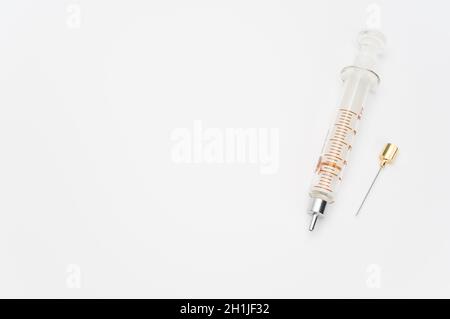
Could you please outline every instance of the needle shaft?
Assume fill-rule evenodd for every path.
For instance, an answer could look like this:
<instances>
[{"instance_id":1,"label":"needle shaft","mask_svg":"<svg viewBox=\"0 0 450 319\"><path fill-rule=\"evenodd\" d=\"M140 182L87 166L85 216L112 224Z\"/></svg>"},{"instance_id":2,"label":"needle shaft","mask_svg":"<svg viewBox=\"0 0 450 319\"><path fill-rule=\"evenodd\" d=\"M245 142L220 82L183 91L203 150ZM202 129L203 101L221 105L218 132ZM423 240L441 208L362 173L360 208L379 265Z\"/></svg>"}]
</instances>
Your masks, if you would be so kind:
<instances>
[{"instance_id":1,"label":"needle shaft","mask_svg":"<svg viewBox=\"0 0 450 319\"><path fill-rule=\"evenodd\" d=\"M358 210L355 215L356 217L359 214L370 192L381 171L383 167L384 166L380 166L380 167L371 184Z\"/></svg>"}]
</instances>

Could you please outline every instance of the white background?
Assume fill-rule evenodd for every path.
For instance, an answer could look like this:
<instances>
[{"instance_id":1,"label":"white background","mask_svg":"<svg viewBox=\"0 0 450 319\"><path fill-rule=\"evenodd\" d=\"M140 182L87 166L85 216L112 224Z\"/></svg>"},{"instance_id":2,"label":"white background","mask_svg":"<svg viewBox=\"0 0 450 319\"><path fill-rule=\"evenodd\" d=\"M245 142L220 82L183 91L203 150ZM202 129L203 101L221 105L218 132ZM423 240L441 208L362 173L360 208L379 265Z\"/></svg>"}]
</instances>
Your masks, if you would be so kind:
<instances>
[{"instance_id":1,"label":"white background","mask_svg":"<svg viewBox=\"0 0 450 319\"><path fill-rule=\"evenodd\" d=\"M207 1L15 0L0 3L0 297L289 297L450 297L450 266L449 141L450 7L443 1ZM342 88L338 72L354 59L356 34L368 23L374 2L380 10L381 26L389 42L378 71L382 79L378 92L370 97L337 201L313 233L306 231L310 216L306 212L313 169ZM171 132L177 128L192 128L195 119L212 128L279 128L279 168L275 175L261 175L257 164L176 164L171 157ZM399 145L401 152L395 164L383 171L360 216L353 216L377 168L377 154L388 140ZM80 23L73 19L80 9Z\"/></svg>"}]
</instances>

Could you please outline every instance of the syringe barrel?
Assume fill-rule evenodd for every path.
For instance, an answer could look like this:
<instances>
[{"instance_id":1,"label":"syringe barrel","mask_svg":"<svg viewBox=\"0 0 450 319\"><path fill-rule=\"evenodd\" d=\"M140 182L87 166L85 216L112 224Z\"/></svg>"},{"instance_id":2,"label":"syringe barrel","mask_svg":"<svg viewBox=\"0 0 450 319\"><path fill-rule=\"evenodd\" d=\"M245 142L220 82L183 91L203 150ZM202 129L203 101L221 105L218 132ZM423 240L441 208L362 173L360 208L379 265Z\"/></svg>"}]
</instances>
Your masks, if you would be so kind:
<instances>
[{"instance_id":1,"label":"syringe barrel","mask_svg":"<svg viewBox=\"0 0 450 319\"><path fill-rule=\"evenodd\" d=\"M335 119L329 130L320 156L316 166L314 177L310 192L311 197L322 200L328 203L334 202L337 188L342 179L344 169L347 165L347 159L350 151L351 151L354 138L357 133L358 126L368 94L378 83L379 79L377 74L373 71L378 53L380 52L384 44L384 38L381 33L374 31L362 31L359 36L359 51L354 65L344 68L341 74L344 82L344 90ZM317 212L313 208L311 212Z\"/></svg>"}]
</instances>

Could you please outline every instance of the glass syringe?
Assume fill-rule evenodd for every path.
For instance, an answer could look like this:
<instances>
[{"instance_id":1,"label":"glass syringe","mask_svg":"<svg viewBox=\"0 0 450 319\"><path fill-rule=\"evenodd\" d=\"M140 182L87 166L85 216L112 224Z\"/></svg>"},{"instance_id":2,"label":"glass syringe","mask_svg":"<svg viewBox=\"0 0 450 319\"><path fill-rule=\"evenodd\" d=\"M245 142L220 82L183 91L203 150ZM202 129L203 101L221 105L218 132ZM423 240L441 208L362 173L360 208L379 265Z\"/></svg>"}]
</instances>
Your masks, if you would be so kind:
<instances>
[{"instance_id":1,"label":"glass syringe","mask_svg":"<svg viewBox=\"0 0 450 319\"><path fill-rule=\"evenodd\" d=\"M353 139L357 132L356 128L361 117L364 105L369 92L376 87L379 81L379 76L375 73L374 68L376 64L378 55L382 52L385 42L385 38L381 32L373 30L361 31L358 37L358 43L359 49L353 65L344 68L341 73L344 84L344 92L337 113L335 120L328 132L322 151L321 155L316 166L315 174L312 186L310 191L311 201L309 212L312 216L311 222L309 230L313 230L318 218L324 215L326 206L334 202L337 188L342 178L343 169L347 166L347 158L352 147Z\"/></svg>"}]
</instances>

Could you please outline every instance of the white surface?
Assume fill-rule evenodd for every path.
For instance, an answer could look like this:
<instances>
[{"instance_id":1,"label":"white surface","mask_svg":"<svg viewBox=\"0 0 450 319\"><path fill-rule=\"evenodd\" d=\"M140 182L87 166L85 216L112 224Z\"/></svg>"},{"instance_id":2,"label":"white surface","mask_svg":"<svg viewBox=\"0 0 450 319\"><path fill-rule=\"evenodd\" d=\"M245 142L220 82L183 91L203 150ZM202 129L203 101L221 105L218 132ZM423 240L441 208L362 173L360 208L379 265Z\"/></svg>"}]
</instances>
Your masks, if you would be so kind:
<instances>
[{"instance_id":1,"label":"white surface","mask_svg":"<svg viewBox=\"0 0 450 319\"><path fill-rule=\"evenodd\" d=\"M0 297L422 297L450 297L450 248L448 182L450 175L448 81L450 66L450 7L443 1L376 1L381 11L381 24L389 42L379 69L382 81L377 94L370 97L338 198L325 220L320 220L315 233L308 233L307 195L318 154L338 101L341 85L338 72L354 59L356 33L366 25L372 1L99 1L19 0L1 2L0 16ZM275 174L262 174L256 163L175 163L171 156L174 145L170 135L179 127L191 130L198 119L205 128L276 128L279 133L279 164ZM377 168L377 156L383 144L390 141L400 145L398 161L383 172L360 216L353 216ZM80 25L74 17L79 7L81 11Z\"/></svg>"}]
</instances>

